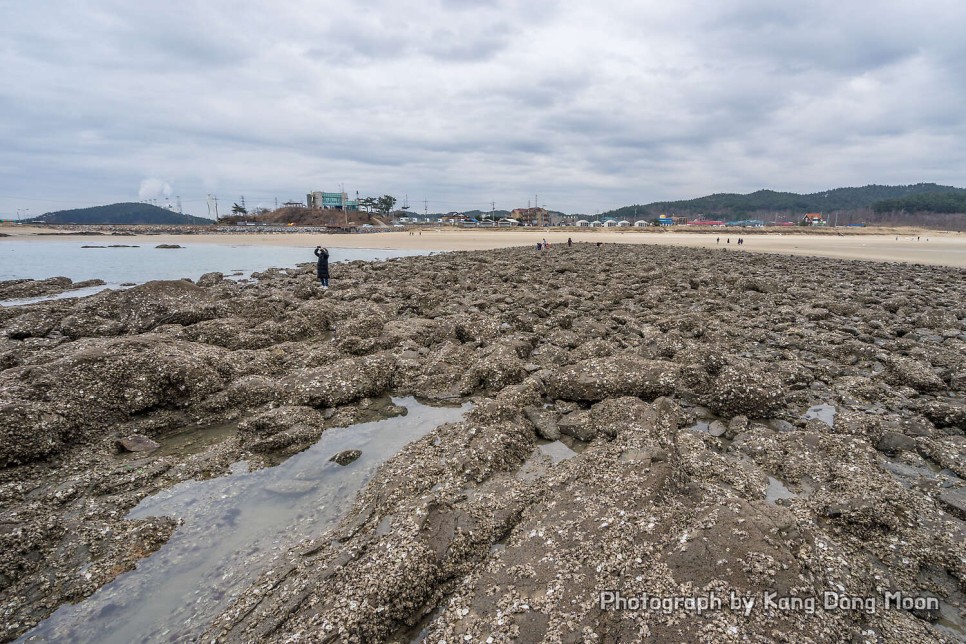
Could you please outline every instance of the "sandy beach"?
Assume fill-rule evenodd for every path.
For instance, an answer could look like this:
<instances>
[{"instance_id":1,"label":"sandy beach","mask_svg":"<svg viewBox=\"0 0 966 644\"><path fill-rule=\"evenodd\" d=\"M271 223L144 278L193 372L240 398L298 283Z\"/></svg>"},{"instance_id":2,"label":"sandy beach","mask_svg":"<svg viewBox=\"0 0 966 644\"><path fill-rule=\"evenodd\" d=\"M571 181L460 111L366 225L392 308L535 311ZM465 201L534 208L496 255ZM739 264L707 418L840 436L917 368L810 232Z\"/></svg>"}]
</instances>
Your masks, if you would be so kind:
<instances>
[{"instance_id":1,"label":"sandy beach","mask_svg":"<svg viewBox=\"0 0 966 644\"><path fill-rule=\"evenodd\" d=\"M545 239L554 247L565 243L569 237L576 243L658 244L683 247L710 248L720 247L740 251L876 261L892 261L966 268L966 235L960 233L912 230L904 233L880 234L846 231L840 235L829 231L813 234L794 234L723 231L708 234L687 232L549 229L485 230L442 228L427 228L411 234L407 231L361 234L274 233L124 235L125 243L191 243L284 246L305 246L308 250L319 244L336 248L364 248L409 249L448 251L457 250L481 250L532 245ZM17 240L34 239L38 240L65 239L92 240L92 235L51 234L47 229L23 226L5 226L0 231ZM741 247L736 243L739 236L745 238Z\"/></svg>"}]
</instances>

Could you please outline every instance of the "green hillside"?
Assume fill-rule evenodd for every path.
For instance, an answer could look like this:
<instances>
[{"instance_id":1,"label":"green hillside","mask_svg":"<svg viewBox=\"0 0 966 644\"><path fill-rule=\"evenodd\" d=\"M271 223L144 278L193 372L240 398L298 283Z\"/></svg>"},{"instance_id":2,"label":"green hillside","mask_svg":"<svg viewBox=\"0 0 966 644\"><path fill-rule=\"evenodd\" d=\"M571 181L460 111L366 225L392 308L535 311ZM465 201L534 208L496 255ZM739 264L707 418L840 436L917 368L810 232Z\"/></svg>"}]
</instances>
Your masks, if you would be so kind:
<instances>
[{"instance_id":1,"label":"green hillside","mask_svg":"<svg viewBox=\"0 0 966 644\"><path fill-rule=\"evenodd\" d=\"M109 224L194 225L208 225L216 223L211 220L177 213L151 204L141 203L118 203L109 205L78 209L49 212L26 221L37 223L62 224Z\"/></svg>"},{"instance_id":2,"label":"green hillside","mask_svg":"<svg viewBox=\"0 0 966 644\"><path fill-rule=\"evenodd\" d=\"M655 202L644 205L627 206L603 214L620 218L639 216L656 216L660 214L689 215L706 215L732 219L740 218L757 213L782 213L799 214L807 212L828 212L875 208L878 203L936 194L957 195L966 199L966 189L927 183L904 186L891 186L873 185L857 188L838 188L811 194L802 194L761 190L745 195L722 193L689 200ZM889 207L889 211L903 209ZM928 199L920 203L932 203Z\"/></svg>"},{"instance_id":3,"label":"green hillside","mask_svg":"<svg viewBox=\"0 0 966 644\"><path fill-rule=\"evenodd\" d=\"M917 194L910 195L894 199L888 199L875 203L873 207L876 213L895 212L918 213L924 212L937 213L966 213L966 191L955 191L953 192L944 192Z\"/></svg>"}]
</instances>

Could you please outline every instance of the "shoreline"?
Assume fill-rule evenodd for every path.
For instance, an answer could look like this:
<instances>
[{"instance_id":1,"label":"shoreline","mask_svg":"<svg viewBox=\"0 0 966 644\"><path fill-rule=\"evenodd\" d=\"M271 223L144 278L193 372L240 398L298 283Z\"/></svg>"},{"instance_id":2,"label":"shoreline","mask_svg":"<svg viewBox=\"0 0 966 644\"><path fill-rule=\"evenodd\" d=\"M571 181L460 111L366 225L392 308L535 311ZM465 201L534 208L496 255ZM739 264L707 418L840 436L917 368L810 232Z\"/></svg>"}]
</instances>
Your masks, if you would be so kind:
<instances>
[{"instance_id":1,"label":"shoreline","mask_svg":"<svg viewBox=\"0 0 966 644\"><path fill-rule=\"evenodd\" d=\"M551 253L571 238L576 243L639 244L698 248L724 248L735 251L885 262L896 262L966 268L966 235L954 232L911 229L886 233L833 231L793 233L725 230L709 232L630 231L594 229L524 229L506 230L433 228L362 234L341 234L304 232L282 233L262 233L258 232L181 234L169 232L153 234L36 234L44 228L6 226L1 229L10 235L0 239L0 249L5 241L46 241L57 240L89 242L93 239L122 238L128 243L194 243L247 246L313 247L319 244L336 248L447 251L489 250L520 246L534 246L545 239L551 244ZM740 246L736 244L738 236L746 241Z\"/></svg>"}]
</instances>

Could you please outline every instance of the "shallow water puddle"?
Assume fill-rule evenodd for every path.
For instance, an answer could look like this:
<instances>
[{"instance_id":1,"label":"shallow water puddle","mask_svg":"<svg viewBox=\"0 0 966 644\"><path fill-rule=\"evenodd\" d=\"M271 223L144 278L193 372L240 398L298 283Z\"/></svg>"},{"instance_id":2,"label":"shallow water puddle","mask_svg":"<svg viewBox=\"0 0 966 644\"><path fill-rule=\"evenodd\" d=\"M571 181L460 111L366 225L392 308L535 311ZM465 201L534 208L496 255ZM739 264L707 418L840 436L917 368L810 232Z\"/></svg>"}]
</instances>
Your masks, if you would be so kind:
<instances>
[{"instance_id":1,"label":"shallow water puddle","mask_svg":"<svg viewBox=\"0 0 966 644\"><path fill-rule=\"evenodd\" d=\"M834 420L837 412L835 405L825 404L821 404L810 407L803 415L803 418L807 420L817 419L825 423L830 427L834 427Z\"/></svg>"},{"instance_id":2,"label":"shallow water puddle","mask_svg":"<svg viewBox=\"0 0 966 644\"><path fill-rule=\"evenodd\" d=\"M551 442L539 444L538 449L543 453L550 457L554 464L572 457L576 455L576 452L561 441L557 440Z\"/></svg>"},{"instance_id":3,"label":"shallow water puddle","mask_svg":"<svg viewBox=\"0 0 966 644\"><path fill-rule=\"evenodd\" d=\"M702 433L710 433L710 421L702 420L698 420L693 424L685 428L685 429Z\"/></svg>"},{"instance_id":4,"label":"shallow water puddle","mask_svg":"<svg viewBox=\"0 0 966 644\"><path fill-rule=\"evenodd\" d=\"M539 442L537 446L515 474L516 479L527 481L535 480L545 475L553 465L577 455L576 451L560 440Z\"/></svg>"},{"instance_id":5,"label":"shallow water puddle","mask_svg":"<svg viewBox=\"0 0 966 644\"><path fill-rule=\"evenodd\" d=\"M196 454L215 444L225 441L237 432L237 423L227 423L218 425L200 426L188 426L153 439L161 446L151 452L128 452L124 451L117 454L117 458L122 461L143 459L147 456L152 458L161 456L176 455L187 455Z\"/></svg>"},{"instance_id":6,"label":"shallow water puddle","mask_svg":"<svg viewBox=\"0 0 966 644\"><path fill-rule=\"evenodd\" d=\"M776 504L778 500L796 498L798 495L788 489L784 483L778 479L768 476L768 486L765 493L765 502L772 504Z\"/></svg>"},{"instance_id":7,"label":"shallow water puddle","mask_svg":"<svg viewBox=\"0 0 966 644\"><path fill-rule=\"evenodd\" d=\"M184 520L160 551L140 562L136 570L122 575L77 605L63 607L19 641L59 641L113 643L179 641L194 641L233 598L296 543L334 527L350 506L357 492L371 479L377 467L409 444L443 423L459 422L470 407L469 402L460 407L429 407L410 397L392 399L409 410L407 415L325 431L315 445L277 466L249 473L244 461L233 466L230 475L203 481L186 481L141 502L127 517L133 519L151 516L171 516ZM363 455L345 467L329 461L332 456L346 449L360 449Z\"/></svg>"},{"instance_id":8,"label":"shallow water puddle","mask_svg":"<svg viewBox=\"0 0 966 644\"><path fill-rule=\"evenodd\" d=\"M81 298L89 296L110 288L112 287L108 285L99 285L74 289L52 294L23 298L0 300L0 307L22 306L41 302L73 298Z\"/></svg>"}]
</instances>

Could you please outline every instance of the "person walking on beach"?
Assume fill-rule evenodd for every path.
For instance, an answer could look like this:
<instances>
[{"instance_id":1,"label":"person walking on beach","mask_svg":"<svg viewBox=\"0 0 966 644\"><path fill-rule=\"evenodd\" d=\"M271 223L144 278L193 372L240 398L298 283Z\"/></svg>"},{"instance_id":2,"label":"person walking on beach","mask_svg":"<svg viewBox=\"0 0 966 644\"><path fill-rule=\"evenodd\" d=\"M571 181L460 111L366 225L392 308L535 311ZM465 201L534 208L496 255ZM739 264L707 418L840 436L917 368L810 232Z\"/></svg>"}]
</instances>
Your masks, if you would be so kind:
<instances>
[{"instance_id":1,"label":"person walking on beach","mask_svg":"<svg viewBox=\"0 0 966 644\"><path fill-rule=\"evenodd\" d=\"M572 243L572 238L569 238L569 236L567 242L568 248L571 247L572 247L573 241Z\"/></svg>"},{"instance_id":2,"label":"person walking on beach","mask_svg":"<svg viewBox=\"0 0 966 644\"><path fill-rule=\"evenodd\" d=\"M328 263L329 253L327 249L320 246L317 246L314 252L318 258L317 265L317 275L323 289L328 289L329 283L329 274Z\"/></svg>"}]
</instances>

